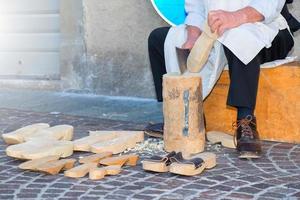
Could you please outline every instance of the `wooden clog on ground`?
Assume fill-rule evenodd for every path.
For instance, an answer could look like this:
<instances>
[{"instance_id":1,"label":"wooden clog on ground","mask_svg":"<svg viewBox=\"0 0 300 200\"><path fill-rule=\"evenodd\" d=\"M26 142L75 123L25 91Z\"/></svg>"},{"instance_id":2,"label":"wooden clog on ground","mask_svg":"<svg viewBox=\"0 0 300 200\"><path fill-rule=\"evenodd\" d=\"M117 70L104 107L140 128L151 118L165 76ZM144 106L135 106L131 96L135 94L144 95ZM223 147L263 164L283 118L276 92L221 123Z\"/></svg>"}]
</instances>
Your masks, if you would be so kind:
<instances>
[{"instance_id":1,"label":"wooden clog on ground","mask_svg":"<svg viewBox=\"0 0 300 200\"><path fill-rule=\"evenodd\" d=\"M73 126L69 125L59 125L55 126L44 129L37 131L32 135L26 136L24 138L25 141L29 141L33 139L47 139L62 140L71 141L73 138L73 134L74 130Z\"/></svg>"},{"instance_id":2,"label":"wooden clog on ground","mask_svg":"<svg viewBox=\"0 0 300 200\"><path fill-rule=\"evenodd\" d=\"M212 144L221 143L222 146L229 148L236 148L234 141L234 137L231 135L227 134L223 132L215 131L210 131L206 133L208 141L212 143Z\"/></svg>"},{"instance_id":3,"label":"wooden clog on ground","mask_svg":"<svg viewBox=\"0 0 300 200\"><path fill-rule=\"evenodd\" d=\"M135 154L127 154L129 155L116 156L107 158L100 160L100 164L109 166L113 165L117 165L121 166L125 165L130 166L136 166L137 162L139 158L139 156Z\"/></svg>"},{"instance_id":4,"label":"wooden clog on ground","mask_svg":"<svg viewBox=\"0 0 300 200\"><path fill-rule=\"evenodd\" d=\"M35 124L29 125L21 128L9 133L2 134L3 140L4 140L6 144L17 144L25 142L25 137L28 137L34 134L38 131L50 127L50 125L46 123L37 123Z\"/></svg>"},{"instance_id":5,"label":"wooden clog on ground","mask_svg":"<svg viewBox=\"0 0 300 200\"><path fill-rule=\"evenodd\" d=\"M81 158L79 159L79 163L83 163L81 164L88 163L99 163L99 161L105 158L110 157L112 156L112 152L102 152L104 153L95 154Z\"/></svg>"},{"instance_id":6,"label":"wooden clog on ground","mask_svg":"<svg viewBox=\"0 0 300 200\"><path fill-rule=\"evenodd\" d=\"M172 157L171 160L172 164L170 166L170 172L176 174L188 176L194 176L202 173L204 169L210 169L216 166L216 155L213 153L201 153L194 156L189 159L184 159L180 153L175 155L177 156L176 157Z\"/></svg>"},{"instance_id":7,"label":"wooden clog on ground","mask_svg":"<svg viewBox=\"0 0 300 200\"><path fill-rule=\"evenodd\" d=\"M91 168L89 172L89 178L92 180L99 180L103 178L107 175L115 175L119 174L122 170L121 166L119 165L110 165L112 166L108 166L99 168Z\"/></svg>"},{"instance_id":8,"label":"wooden clog on ground","mask_svg":"<svg viewBox=\"0 0 300 200\"><path fill-rule=\"evenodd\" d=\"M76 159L61 159L63 160L50 161L40 165L36 168L37 170L38 171L49 174L53 175L57 174L62 170L68 170L72 168L73 168L74 164L76 161Z\"/></svg>"},{"instance_id":9,"label":"wooden clog on ground","mask_svg":"<svg viewBox=\"0 0 300 200\"><path fill-rule=\"evenodd\" d=\"M6 148L6 154L11 157L28 160L37 159L49 156L53 156L57 155L64 158L69 156L73 154L73 143L70 141L60 141L49 139L45 140L41 139L33 139L31 140L20 144L12 145Z\"/></svg>"},{"instance_id":10,"label":"wooden clog on ground","mask_svg":"<svg viewBox=\"0 0 300 200\"><path fill-rule=\"evenodd\" d=\"M171 163L170 158L176 155L176 151L175 153L174 151L162 157L158 156L154 156L149 159L147 159L142 162L143 166L143 169L147 171L160 172L168 172Z\"/></svg>"},{"instance_id":11,"label":"wooden clog on ground","mask_svg":"<svg viewBox=\"0 0 300 200\"><path fill-rule=\"evenodd\" d=\"M19 165L19 168L25 170L29 170L36 171L38 166L47 162L54 161L58 160L60 156L56 155L54 156L47 156L39 159L35 159L33 160L27 161Z\"/></svg>"},{"instance_id":12,"label":"wooden clog on ground","mask_svg":"<svg viewBox=\"0 0 300 200\"><path fill-rule=\"evenodd\" d=\"M85 163L87 164L83 164L75 167L64 172L64 174L66 177L75 178L80 178L85 176L89 173L90 169L97 167L97 163Z\"/></svg>"}]
</instances>

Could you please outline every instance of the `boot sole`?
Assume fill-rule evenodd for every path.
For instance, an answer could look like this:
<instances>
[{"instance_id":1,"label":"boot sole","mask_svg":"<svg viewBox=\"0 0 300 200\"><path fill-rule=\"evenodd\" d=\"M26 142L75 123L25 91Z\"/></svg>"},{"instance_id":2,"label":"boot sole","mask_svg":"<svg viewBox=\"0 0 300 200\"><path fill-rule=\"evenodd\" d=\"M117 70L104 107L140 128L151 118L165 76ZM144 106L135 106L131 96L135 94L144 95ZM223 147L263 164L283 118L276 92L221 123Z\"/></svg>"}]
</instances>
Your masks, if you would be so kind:
<instances>
[{"instance_id":1,"label":"boot sole","mask_svg":"<svg viewBox=\"0 0 300 200\"><path fill-rule=\"evenodd\" d=\"M240 152L239 158L244 159L257 159L261 157L261 155L259 153L255 152Z\"/></svg>"}]
</instances>

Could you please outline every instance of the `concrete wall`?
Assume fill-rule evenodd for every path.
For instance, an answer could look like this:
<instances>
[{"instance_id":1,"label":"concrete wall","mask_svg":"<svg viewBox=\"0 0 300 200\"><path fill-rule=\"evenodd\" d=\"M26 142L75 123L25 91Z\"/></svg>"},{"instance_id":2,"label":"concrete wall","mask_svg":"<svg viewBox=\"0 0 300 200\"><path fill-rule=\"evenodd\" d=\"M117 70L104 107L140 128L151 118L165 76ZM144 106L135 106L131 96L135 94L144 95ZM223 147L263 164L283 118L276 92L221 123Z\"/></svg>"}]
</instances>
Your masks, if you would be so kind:
<instances>
[{"instance_id":1,"label":"concrete wall","mask_svg":"<svg viewBox=\"0 0 300 200\"><path fill-rule=\"evenodd\" d=\"M62 0L62 12L64 16L62 19L62 33L64 40L62 47L61 61L62 65L62 78L64 82L63 88L68 88L87 91L98 94L120 96L155 97L153 82L148 59L147 50L147 38L152 29L157 27L166 25L155 12L149 0L110 0L105 2L97 0ZM70 9L67 5L71 5Z\"/></svg>"},{"instance_id":2,"label":"concrete wall","mask_svg":"<svg viewBox=\"0 0 300 200\"><path fill-rule=\"evenodd\" d=\"M150 0L111 0L107 1L93 0L62 0L62 33L64 41L62 45L61 62L63 86L64 89L73 89L105 95L122 96L131 96L153 98L155 97L153 82L147 54L147 38L149 34L154 28L167 25L156 13L151 4ZM297 1L291 9L300 20L300 2ZM298 33L294 54L300 55L300 33Z\"/></svg>"}]
</instances>

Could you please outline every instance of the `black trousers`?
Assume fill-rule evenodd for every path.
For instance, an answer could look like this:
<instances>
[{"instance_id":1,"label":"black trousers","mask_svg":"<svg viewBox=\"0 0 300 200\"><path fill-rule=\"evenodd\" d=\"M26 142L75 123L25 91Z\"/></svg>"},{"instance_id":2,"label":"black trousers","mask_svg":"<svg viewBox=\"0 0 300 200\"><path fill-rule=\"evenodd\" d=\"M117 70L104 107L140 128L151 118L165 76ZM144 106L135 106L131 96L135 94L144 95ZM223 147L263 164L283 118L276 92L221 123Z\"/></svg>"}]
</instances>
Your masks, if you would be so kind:
<instances>
[{"instance_id":1,"label":"black trousers","mask_svg":"<svg viewBox=\"0 0 300 200\"><path fill-rule=\"evenodd\" d=\"M248 64L246 65L239 60L228 48L224 47L225 54L228 61L230 78L230 85L227 102L228 105L236 107L244 107L252 109L255 108L258 85L260 69L260 64L279 59L284 59L292 48L294 44L293 39L288 30L281 30L272 42L272 47L262 49L258 55ZM170 27L162 27L152 31L148 39L148 46L150 62L155 86L158 101L162 101L162 77L166 72L164 53L164 42Z\"/></svg>"}]
</instances>

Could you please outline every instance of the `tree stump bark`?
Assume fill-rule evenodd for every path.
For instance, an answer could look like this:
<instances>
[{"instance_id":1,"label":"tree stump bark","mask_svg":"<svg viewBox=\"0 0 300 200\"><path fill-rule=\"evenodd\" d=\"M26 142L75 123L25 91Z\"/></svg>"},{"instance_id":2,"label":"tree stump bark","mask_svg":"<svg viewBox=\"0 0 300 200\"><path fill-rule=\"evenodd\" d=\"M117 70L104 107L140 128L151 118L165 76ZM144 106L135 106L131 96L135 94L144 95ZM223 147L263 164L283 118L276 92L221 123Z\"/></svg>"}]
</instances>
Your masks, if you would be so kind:
<instances>
[{"instance_id":1,"label":"tree stump bark","mask_svg":"<svg viewBox=\"0 0 300 200\"><path fill-rule=\"evenodd\" d=\"M164 125L164 147L167 152L175 151L177 152L181 152L186 155L198 153L204 151L205 143L205 131L203 115L202 92L202 88L201 77L197 74L188 73L183 75L175 74L164 74L163 81L163 96L164 104L163 102Z\"/></svg>"}]
</instances>

